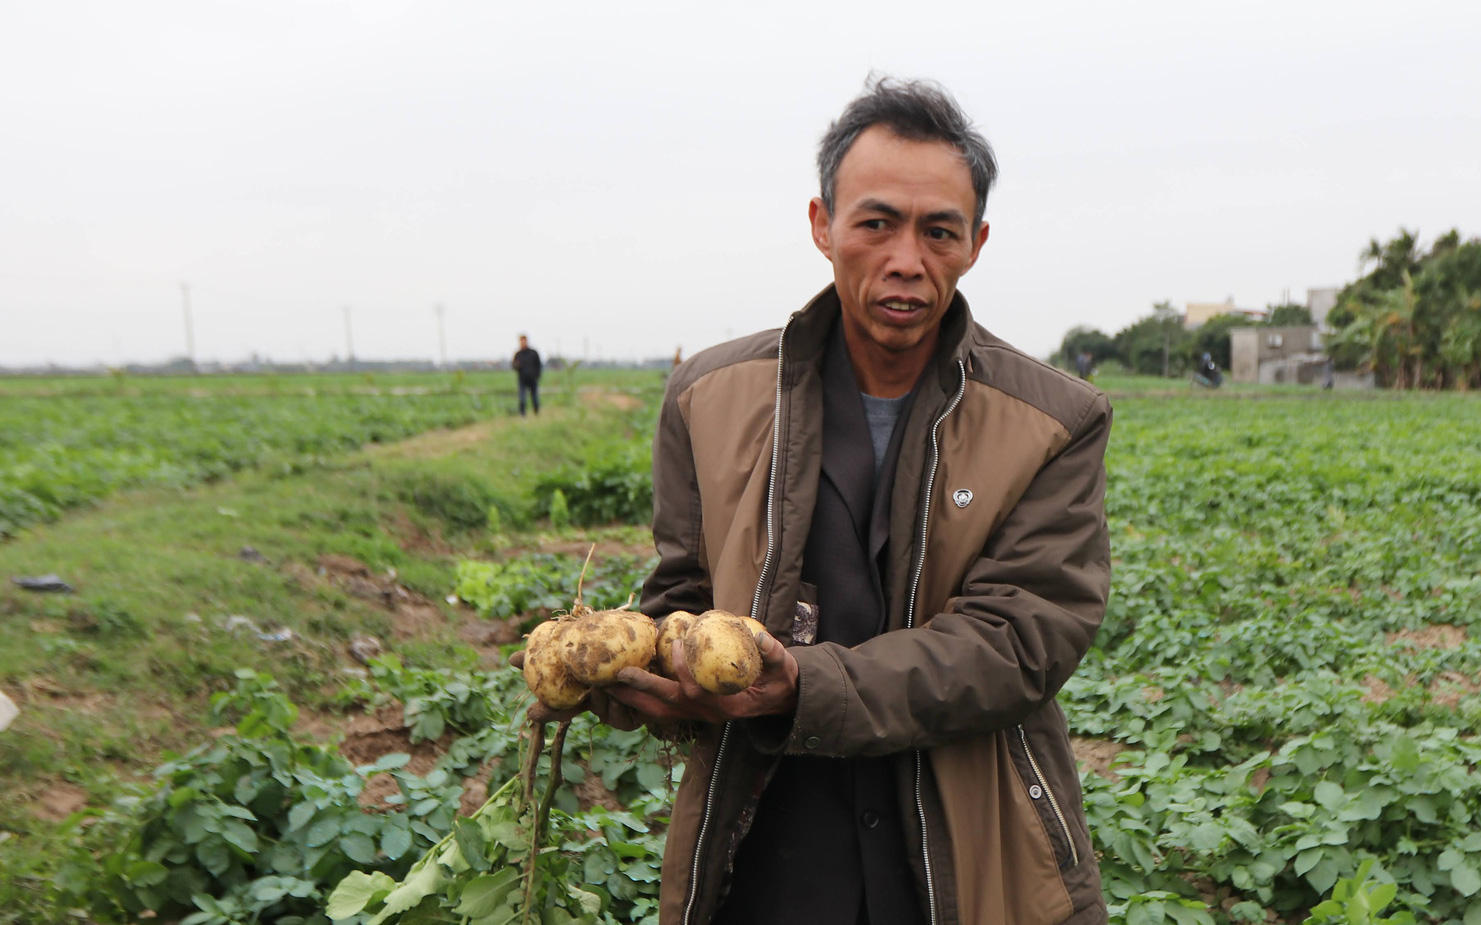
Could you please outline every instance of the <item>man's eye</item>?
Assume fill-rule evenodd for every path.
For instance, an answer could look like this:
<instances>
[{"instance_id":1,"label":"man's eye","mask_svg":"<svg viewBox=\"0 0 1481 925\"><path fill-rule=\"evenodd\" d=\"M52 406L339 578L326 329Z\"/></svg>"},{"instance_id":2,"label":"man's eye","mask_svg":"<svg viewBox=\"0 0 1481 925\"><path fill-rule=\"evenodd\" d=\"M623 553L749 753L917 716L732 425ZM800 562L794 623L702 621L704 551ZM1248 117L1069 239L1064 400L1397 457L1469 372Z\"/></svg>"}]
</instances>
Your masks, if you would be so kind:
<instances>
[{"instance_id":1,"label":"man's eye","mask_svg":"<svg viewBox=\"0 0 1481 925\"><path fill-rule=\"evenodd\" d=\"M927 236L935 240L951 240L956 238L956 234L949 229L938 227L927 229Z\"/></svg>"},{"instance_id":2,"label":"man's eye","mask_svg":"<svg viewBox=\"0 0 1481 925\"><path fill-rule=\"evenodd\" d=\"M886 226L885 219L869 219L862 222L860 226L870 230L883 230Z\"/></svg>"}]
</instances>

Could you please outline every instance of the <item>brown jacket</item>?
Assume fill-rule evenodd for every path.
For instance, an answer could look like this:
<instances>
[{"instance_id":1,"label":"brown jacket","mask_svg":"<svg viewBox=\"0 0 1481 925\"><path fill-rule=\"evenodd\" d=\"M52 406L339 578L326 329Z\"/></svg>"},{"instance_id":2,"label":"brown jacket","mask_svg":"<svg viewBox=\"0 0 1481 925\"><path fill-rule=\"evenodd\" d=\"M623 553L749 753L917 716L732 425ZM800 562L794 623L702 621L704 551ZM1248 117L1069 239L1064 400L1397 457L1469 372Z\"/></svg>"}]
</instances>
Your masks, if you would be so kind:
<instances>
[{"instance_id":1,"label":"brown jacket","mask_svg":"<svg viewBox=\"0 0 1481 925\"><path fill-rule=\"evenodd\" d=\"M910 852L930 925L1083 925L1107 918L1064 717L1053 698L1087 651L1104 612L1110 576L1103 457L1112 416L1105 395L1024 355L974 324L959 293L943 320L940 345L908 417L891 499L886 632L856 647L793 644L794 621L809 593L801 581L801 559L817 489L821 461L820 358L840 303L830 286L782 328L711 348L680 366L669 382L654 443L655 541L661 561L644 588L642 609L651 615L713 607L753 615L790 647L800 666L797 717L774 749L791 754L846 756L895 755ZM696 741L677 797L664 860L661 919L667 925L709 923L727 887L729 867L775 759L763 741L731 722Z\"/></svg>"}]
</instances>

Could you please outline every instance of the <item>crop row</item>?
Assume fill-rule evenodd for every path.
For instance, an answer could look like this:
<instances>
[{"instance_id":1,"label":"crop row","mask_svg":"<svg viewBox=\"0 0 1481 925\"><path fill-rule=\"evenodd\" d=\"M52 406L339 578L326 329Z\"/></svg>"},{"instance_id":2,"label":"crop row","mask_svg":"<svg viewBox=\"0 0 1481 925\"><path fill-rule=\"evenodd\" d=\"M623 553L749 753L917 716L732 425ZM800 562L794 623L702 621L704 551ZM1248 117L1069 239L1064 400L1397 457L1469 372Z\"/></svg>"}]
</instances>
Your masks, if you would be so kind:
<instances>
[{"instance_id":1,"label":"crop row","mask_svg":"<svg viewBox=\"0 0 1481 925\"><path fill-rule=\"evenodd\" d=\"M1415 400L1122 401L1109 460L1108 508L1115 562L1111 605L1096 647L1061 697L1073 729L1115 759L1084 776L1091 821L1103 853L1108 895L1117 914L1144 921L1143 897L1160 894L1194 903L1201 921L1295 920L1367 858L1377 879L1396 883L1396 903L1423 921L1481 923L1481 743L1474 738L1481 712L1481 402L1455 396Z\"/></svg>"},{"instance_id":2,"label":"crop row","mask_svg":"<svg viewBox=\"0 0 1481 925\"><path fill-rule=\"evenodd\" d=\"M273 397L244 397L208 393L192 398L171 395L120 397L11 397L0 403L0 540L30 524L51 519L66 510L92 502L123 488L150 486L181 487L217 479L244 469L265 468L291 472L360 446L399 439L429 429L464 424L490 414L496 406L489 396L465 393L288 395Z\"/></svg>"}]
</instances>

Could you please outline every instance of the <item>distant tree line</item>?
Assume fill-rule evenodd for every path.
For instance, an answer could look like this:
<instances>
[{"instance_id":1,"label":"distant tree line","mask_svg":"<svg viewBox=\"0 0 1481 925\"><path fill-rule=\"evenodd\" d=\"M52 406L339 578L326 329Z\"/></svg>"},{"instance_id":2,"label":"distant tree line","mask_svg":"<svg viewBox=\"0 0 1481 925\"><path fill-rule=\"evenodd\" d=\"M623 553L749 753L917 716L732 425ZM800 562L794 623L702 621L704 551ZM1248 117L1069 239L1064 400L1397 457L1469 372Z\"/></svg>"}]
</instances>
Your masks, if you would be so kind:
<instances>
[{"instance_id":1,"label":"distant tree line","mask_svg":"<svg viewBox=\"0 0 1481 925\"><path fill-rule=\"evenodd\" d=\"M1417 232L1400 229L1399 235L1384 244L1373 239L1361 255L1362 267L1372 266L1367 274L1343 288L1326 320L1332 331L1326 342L1337 368L1371 370L1380 385L1402 389L1481 388L1481 239L1463 240L1456 229L1437 238L1426 253L1420 248Z\"/></svg>"},{"instance_id":2,"label":"distant tree line","mask_svg":"<svg viewBox=\"0 0 1481 925\"><path fill-rule=\"evenodd\" d=\"M1457 229L1442 235L1424 252L1416 232L1401 229L1396 237L1382 244L1374 238L1360 256L1366 275L1344 287L1326 318L1326 347L1337 369L1372 371L1379 386L1406 389L1481 388L1481 238L1462 239ZM1246 317L1230 314L1216 316L1192 331L1183 328L1183 316L1167 302L1154 304L1152 312L1112 335L1084 325L1068 331L1051 361L1065 369L1075 370L1075 358L1085 351L1096 365L1112 361L1137 374L1180 377L1189 373L1207 352L1222 370L1231 367L1231 329L1253 325ZM1262 326L1279 327L1312 324L1308 308L1295 303L1271 306Z\"/></svg>"},{"instance_id":3,"label":"distant tree line","mask_svg":"<svg viewBox=\"0 0 1481 925\"><path fill-rule=\"evenodd\" d=\"M1254 325L1246 316L1230 314L1218 315L1191 331L1183 327L1183 314L1167 302L1158 302L1151 312L1111 336L1091 327L1076 327L1067 332L1053 360L1055 364L1069 370L1075 369L1075 359L1083 352L1089 353L1095 365L1116 361L1127 371L1147 375L1182 377L1197 367L1205 352L1223 369L1231 366L1231 329ZM1270 326L1287 326L1311 324L1311 317L1306 306L1288 303L1269 307L1267 319L1259 324Z\"/></svg>"}]
</instances>

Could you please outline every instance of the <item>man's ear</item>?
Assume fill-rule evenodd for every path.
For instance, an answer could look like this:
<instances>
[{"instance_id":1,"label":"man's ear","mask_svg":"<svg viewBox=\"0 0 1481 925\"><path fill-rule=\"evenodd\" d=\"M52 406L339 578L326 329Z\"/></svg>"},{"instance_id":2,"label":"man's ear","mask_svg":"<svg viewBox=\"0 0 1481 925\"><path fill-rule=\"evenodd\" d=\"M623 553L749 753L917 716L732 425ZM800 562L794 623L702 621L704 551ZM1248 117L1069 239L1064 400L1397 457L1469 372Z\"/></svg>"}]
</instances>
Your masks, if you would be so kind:
<instances>
[{"instance_id":1,"label":"man's ear","mask_svg":"<svg viewBox=\"0 0 1481 925\"><path fill-rule=\"evenodd\" d=\"M968 265L968 269L975 265L981 251L989 236L989 224L984 220L980 225L974 238L971 257Z\"/></svg>"},{"instance_id":2,"label":"man's ear","mask_svg":"<svg viewBox=\"0 0 1481 925\"><path fill-rule=\"evenodd\" d=\"M831 261L830 215L826 206L821 198L815 197L810 201L808 212L813 241L821 253Z\"/></svg>"}]
</instances>

